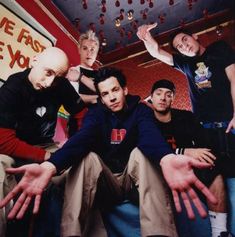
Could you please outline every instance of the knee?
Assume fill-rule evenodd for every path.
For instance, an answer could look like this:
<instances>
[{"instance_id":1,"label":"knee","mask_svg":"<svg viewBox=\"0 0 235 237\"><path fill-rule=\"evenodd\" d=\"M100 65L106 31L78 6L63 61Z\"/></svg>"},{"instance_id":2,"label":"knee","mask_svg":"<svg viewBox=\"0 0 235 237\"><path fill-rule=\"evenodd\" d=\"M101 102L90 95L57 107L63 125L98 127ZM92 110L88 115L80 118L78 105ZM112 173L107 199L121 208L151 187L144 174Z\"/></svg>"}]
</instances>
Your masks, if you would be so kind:
<instances>
[{"instance_id":1,"label":"knee","mask_svg":"<svg viewBox=\"0 0 235 237\"><path fill-rule=\"evenodd\" d=\"M90 152L83 160L85 170L87 170L89 172L93 171L93 173L95 169L95 172L100 173L103 169L103 167L101 159L96 153L92 152Z\"/></svg>"},{"instance_id":2,"label":"knee","mask_svg":"<svg viewBox=\"0 0 235 237\"><path fill-rule=\"evenodd\" d=\"M12 167L15 163L14 159L9 156L2 154L0 154L0 167L1 165L4 169Z\"/></svg>"},{"instance_id":3,"label":"knee","mask_svg":"<svg viewBox=\"0 0 235 237\"><path fill-rule=\"evenodd\" d=\"M145 160L146 160L146 158L140 150L140 149L136 147L136 148L133 149L130 155L129 161L135 161L133 160L140 162L138 161Z\"/></svg>"}]
</instances>

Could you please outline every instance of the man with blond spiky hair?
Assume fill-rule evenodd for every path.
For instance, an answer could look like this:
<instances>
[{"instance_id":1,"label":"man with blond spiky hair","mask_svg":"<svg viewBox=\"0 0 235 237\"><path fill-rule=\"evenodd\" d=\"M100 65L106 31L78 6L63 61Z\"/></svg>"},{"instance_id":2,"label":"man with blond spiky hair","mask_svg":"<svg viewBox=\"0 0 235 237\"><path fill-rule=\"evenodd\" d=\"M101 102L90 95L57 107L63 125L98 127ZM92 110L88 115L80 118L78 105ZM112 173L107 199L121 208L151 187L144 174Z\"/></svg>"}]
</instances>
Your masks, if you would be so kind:
<instances>
[{"instance_id":1,"label":"man with blond spiky hair","mask_svg":"<svg viewBox=\"0 0 235 237\"><path fill-rule=\"evenodd\" d=\"M89 107L97 102L97 96L94 85L94 78L97 71L92 68L96 60L99 49L99 39L92 30L89 30L85 33L81 34L79 39L78 50L80 54L80 64L74 67L69 68L68 74L66 76L74 87L77 92L86 104ZM78 129L79 123L78 125L74 118L69 118L69 136L73 135ZM80 116L81 118L84 116L84 112ZM86 108L85 111L86 113Z\"/></svg>"}]
</instances>

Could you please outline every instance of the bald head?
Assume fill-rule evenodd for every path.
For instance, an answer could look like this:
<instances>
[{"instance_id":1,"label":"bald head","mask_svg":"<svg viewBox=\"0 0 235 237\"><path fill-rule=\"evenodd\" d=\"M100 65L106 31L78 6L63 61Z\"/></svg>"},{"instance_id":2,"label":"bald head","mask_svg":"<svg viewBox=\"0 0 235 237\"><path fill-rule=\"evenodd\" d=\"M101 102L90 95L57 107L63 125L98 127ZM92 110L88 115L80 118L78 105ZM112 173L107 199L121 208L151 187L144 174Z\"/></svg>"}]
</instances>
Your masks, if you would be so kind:
<instances>
[{"instance_id":1,"label":"bald head","mask_svg":"<svg viewBox=\"0 0 235 237\"><path fill-rule=\"evenodd\" d=\"M51 47L47 48L42 52L35 57L35 61L39 64L43 63L44 64L45 64L50 68L56 72L56 76L60 75L59 76L64 74L68 69L69 65L69 61L67 56L64 51L56 47Z\"/></svg>"},{"instance_id":2,"label":"bald head","mask_svg":"<svg viewBox=\"0 0 235 237\"><path fill-rule=\"evenodd\" d=\"M34 57L31 63L32 68L28 77L34 88L38 90L41 89L49 87L52 83L55 78L55 77L64 75L67 71L69 66L69 61L67 56L64 51L56 47L50 47L48 48L47 48L42 52Z\"/></svg>"}]
</instances>

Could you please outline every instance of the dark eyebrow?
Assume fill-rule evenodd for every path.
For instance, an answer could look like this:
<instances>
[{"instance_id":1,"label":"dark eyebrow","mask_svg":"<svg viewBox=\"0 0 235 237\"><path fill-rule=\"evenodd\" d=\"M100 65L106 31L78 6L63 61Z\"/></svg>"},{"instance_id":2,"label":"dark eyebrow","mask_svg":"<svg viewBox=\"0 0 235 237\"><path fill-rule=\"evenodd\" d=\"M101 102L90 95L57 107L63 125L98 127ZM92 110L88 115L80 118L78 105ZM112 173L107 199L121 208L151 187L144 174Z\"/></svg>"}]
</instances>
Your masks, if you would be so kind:
<instances>
[{"instance_id":1,"label":"dark eyebrow","mask_svg":"<svg viewBox=\"0 0 235 237\"><path fill-rule=\"evenodd\" d=\"M45 70L52 72L53 74L57 74L56 73L53 69L49 68L45 68Z\"/></svg>"},{"instance_id":2,"label":"dark eyebrow","mask_svg":"<svg viewBox=\"0 0 235 237\"><path fill-rule=\"evenodd\" d=\"M182 41L185 39L186 35L185 34L182 38Z\"/></svg>"}]
</instances>

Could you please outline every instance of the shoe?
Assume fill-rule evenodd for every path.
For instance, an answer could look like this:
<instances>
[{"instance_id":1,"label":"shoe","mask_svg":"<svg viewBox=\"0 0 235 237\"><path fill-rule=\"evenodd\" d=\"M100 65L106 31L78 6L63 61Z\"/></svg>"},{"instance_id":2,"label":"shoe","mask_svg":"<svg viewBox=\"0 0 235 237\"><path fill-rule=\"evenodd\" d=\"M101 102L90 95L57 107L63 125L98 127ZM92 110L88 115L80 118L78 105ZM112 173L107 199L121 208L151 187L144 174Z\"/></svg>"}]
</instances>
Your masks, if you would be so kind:
<instances>
[{"instance_id":1,"label":"shoe","mask_svg":"<svg viewBox=\"0 0 235 237\"><path fill-rule=\"evenodd\" d=\"M221 232L219 236L217 237L234 237L234 235L230 234L232 233L226 232Z\"/></svg>"}]
</instances>

